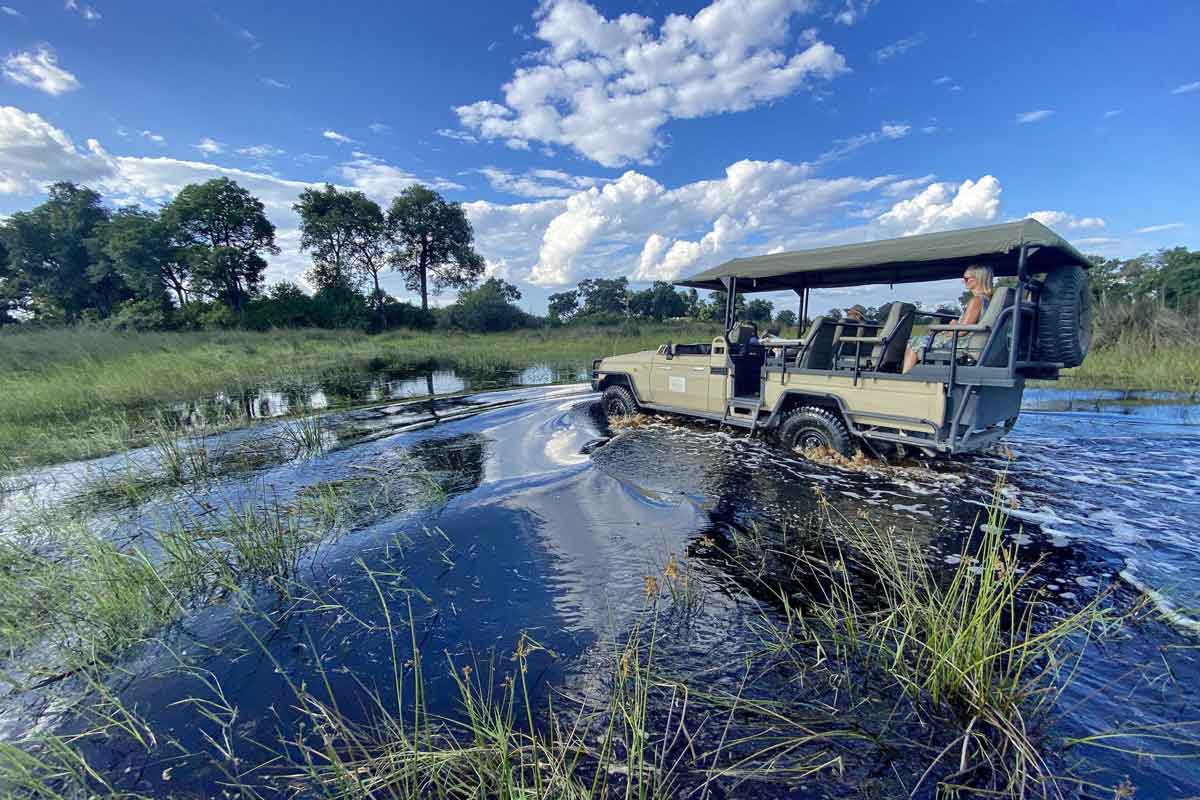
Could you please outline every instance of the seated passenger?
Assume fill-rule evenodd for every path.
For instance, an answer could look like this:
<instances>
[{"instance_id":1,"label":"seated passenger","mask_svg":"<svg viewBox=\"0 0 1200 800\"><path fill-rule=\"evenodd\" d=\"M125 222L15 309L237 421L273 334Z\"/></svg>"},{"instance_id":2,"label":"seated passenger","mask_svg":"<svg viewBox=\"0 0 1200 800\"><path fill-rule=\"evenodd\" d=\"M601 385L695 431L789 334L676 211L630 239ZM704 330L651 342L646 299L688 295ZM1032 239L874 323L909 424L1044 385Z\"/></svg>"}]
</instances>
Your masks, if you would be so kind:
<instances>
[{"instance_id":1,"label":"seated passenger","mask_svg":"<svg viewBox=\"0 0 1200 800\"><path fill-rule=\"evenodd\" d=\"M856 322L870 322L866 314L866 308L860 304L857 304L852 306L847 310L843 319L847 321Z\"/></svg>"},{"instance_id":2,"label":"seated passenger","mask_svg":"<svg viewBox=\"0 0 1200 800\"><path fill-rule=\"evenodd\" d=\"M983 265L973 265L966 268L963 277L965 287L972 295L963 312L957 320L950 321L949 325L973 325L979 322L991 299L993 292L993 272L991 268ZM919 361L921 349L939 349L937 342L940 333L912 337L906 352L902 371L906 373ZM946 338L940 349L950 349L949 333L945 333ZM927 338L927 343L921 341Z\"/></svg>"}]
</instances>

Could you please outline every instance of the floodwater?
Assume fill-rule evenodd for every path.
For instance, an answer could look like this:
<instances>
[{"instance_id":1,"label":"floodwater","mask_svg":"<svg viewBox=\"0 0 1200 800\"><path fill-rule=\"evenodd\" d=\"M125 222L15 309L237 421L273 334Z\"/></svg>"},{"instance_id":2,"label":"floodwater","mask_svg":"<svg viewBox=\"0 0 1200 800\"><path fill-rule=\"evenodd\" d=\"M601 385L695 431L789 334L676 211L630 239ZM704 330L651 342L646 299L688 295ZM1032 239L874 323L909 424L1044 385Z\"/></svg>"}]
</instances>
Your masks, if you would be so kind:
<instances>
[{"instance_id":1,"label":"floodwater","mask_svg":"<svg viewBox=\"0 0 1200 800\"><path fill-rule=\"evenodd\" d=\"M456 716L459 696L448 665L497 663L497 685L523 632L546 648L529 656L536 693L576 693L604 683L605 656L644 610L645 576L660 572L672 554L687 561L702 589L702 601L665 635L655 668L663 674L734 692L746 683L746 658L762 648L752 620L780 612L717 552L720 544L749 533L779 537L811 528L819 496L847 518L863 517L917 541L935 563L952 564L1004 472L1009 537L1045 595L1051 616L1075 610L1106 590L1117 608L1132 608L1148 590L1159 608L1087 651L1048 723L1057 740L1120 730L1119 751L1080 746L1058 753L1052 767L1110 788L1127 779L1141 798L1200 795L1200 767L1195 746L1151 736L1167 729L1187 738L1200 714L1200 651L1195 637L1200 596L1200 404L1192 397L1030 389L1021 420L1001 449L951 465L856 470L806 461L744 433L663 417L613 432L586 384L549 385L569 376L543 369L508 377L508 389L414 402L412 395L477 391L486 380L449 372L370 378L349 388L300 384L176 406L173 413L193 421L224 401L274 417L296 407L338 407L325 416L323 451L306 457L265 459L231 470L211 481L98 511L107 526L133 541L181 501L206 509L265 494L283 505L318 488L375 475L396 480L388 502L373 504L305 559L296 576L321 602L287 603L268 590L253 595L254 615L235 603L212 603L189 612L154 642L133 649L112 672L110 688L155 730L159 745L148 751L118 738L85 743L93 766L119 789L155 795L218 796L230 777L213 750L230 730L240 769L267 796L292 793L252 767L270 759L258 743L301 738L294 686L319 686L349 714L368 716L368 690L390 691L395 663L379 597L385 597L406 662L410 632L420 642L430 711ZM943 743L935 731L914 754L857 740L834 746L845 767L794 780L708 787L712 796L905 797ZM33 731L73 731L70 695L84 691L69 678L43 689L9 694L0 701L0 737L13 741ZM97 476L136 454L46 469L6 506L8 515L85 492ZM266 439L282 422L269 420L211 438L214 452ZM223 730L187 698L213 697L216 686L237 720ZM404 477L417 472L437 482L435 501ZM783 701L797 686L780 679L763 692ZM1113 797L1113 790L1064 785L1088 797ZM711 721L696 737L717 741L722 729ZM704 780L684 773L680 797ZM930 780L917 796L933 796Z\"/></svg>"}]
</instances>

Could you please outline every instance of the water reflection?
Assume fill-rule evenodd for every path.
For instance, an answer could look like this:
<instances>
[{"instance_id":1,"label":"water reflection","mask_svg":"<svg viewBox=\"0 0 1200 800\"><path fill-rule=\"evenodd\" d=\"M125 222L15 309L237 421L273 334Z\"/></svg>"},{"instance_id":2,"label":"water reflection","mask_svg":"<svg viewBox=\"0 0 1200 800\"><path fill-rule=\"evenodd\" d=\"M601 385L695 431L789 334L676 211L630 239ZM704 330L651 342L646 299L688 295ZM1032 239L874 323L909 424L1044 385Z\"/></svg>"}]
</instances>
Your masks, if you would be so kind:
<instances>
[{"instance_id":1,"label":"water reflection","mask_svg":"<svg viewBox=\"0 0 1200 800\"><path fill-rule=\"evenodd\" d=\"M347 375L339 374L315 380L281 380L244 389L220 392L210 397L170 404L166 410L167 421L188 428L227 424L233 421L268 419L297 413L385 401L514 387L537 386L588 380L588 372L584 367L566 368L543 364L534 364L522 369L487 370L427 364L398 370L381 368L364 373Z\"/></svg>"}]
</instances>

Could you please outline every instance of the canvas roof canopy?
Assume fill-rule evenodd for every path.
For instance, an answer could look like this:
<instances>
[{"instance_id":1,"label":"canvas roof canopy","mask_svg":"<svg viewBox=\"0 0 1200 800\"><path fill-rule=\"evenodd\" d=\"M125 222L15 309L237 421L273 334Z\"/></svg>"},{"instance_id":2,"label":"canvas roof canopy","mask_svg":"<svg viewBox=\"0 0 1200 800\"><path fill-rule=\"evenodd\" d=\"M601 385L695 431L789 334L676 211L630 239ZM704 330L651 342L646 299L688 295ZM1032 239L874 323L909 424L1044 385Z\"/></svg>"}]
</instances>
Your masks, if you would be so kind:
<instances>
[{"instance_id":1,"label":"canvas roof canopy","mask_svg":"<svg viewBox=\"0 0 1200 800\"><path fill-rule=\"evenodd\" d=\"M960 277L964 267L977 263L990 266L998 277L1017 275L1019 252L1022 243L1028 246L1026 265L1029 273L1044 272L1053 267L1075 264L1087 268L1091 263L1068 242L1033 218L1017 222L815 249L735 259L685 279L675 281L676 285L705 289L724 289L722 278L737 277L737 292L755 292L920 282Z\"/></svg>"}]
</instances>

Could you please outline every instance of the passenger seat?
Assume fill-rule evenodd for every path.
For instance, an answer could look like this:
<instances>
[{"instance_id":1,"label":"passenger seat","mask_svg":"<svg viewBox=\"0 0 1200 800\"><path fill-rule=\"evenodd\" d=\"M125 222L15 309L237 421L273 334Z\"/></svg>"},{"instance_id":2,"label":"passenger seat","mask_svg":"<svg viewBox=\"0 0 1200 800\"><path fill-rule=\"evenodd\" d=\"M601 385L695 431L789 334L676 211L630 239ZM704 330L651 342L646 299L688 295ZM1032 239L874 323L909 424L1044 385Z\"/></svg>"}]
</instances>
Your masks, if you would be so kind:
<instances>
[{"instance_id":1,"label":"passenger seat","mask_svg":"<svg viewBox=\"0 0 1200 800\"><path fill-rule=\"evenodd\" d=\"M839 358L850 361L850 367L854 366L855 351L863 344L872 347L869 356L859 365L860 369L881 372L899 372L914 323L915 308L914 304L897 302L891 304L886 321L876 336L844 336L840 337Z\"/></svg>"},{"instance_id":2,"label":"passenger seat","mask_svg":"<svg viewBox=\"0 0 1200 800\"><path fill-rule=\"evenodd\" d=\"M795 361L795 366L802 369L818 369L827 370L832 368L834 335L841 327L832 324L832 320L825 316L818 316L812 323L804 339L801 343Z\"/></svg>"}]
</instances>

